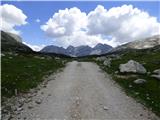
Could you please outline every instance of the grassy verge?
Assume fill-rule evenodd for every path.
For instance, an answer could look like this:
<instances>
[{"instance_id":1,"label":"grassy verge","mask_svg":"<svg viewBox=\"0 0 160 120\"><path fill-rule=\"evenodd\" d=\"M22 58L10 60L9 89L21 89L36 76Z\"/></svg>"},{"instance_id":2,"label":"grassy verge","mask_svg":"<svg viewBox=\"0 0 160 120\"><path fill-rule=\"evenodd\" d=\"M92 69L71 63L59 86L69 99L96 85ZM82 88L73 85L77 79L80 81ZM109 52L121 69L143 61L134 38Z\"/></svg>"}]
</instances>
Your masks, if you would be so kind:
<instances>
[{"instance_id":1,"label":"grassy verge","mask_svg":"<svg viewBox=\"0 0 160 120\"><path fill-rule=\"evenodd\" d=\"M59 59L54 58L56 57L43 56L28 54L30 55L22 54L18 55L8 54L4 54L6 55L1 58L1 68L2 66L1 73L1 88L2 98L3 96L8 97L10 97L14 95L15 95L15 89L19 93L27 92L30 88L36 87L43 79L42 78L46 75L50 74L54 72L58 69L65 66L64 61L65 60Z\"/></svg>"},{"instance_id":2,"label":"grassy verge","mask_svg":"<svg viewBox=\"0 0 160 120\"><path fill-rule=\"evenodd\" d=\"M133 74L129 73L123 74L119 72L115 72L115 71L119 71L119 65L125 63L129 60L131 60L131 59L139 62L143 64L143 65L147 70L147 71L152 73L153 71L154 70L160 68L160 56L159 51L155 52L145 52L141 51L137 52L136 51L134 52L125 52L123 55L122 54L120 59L113 59L111 62L111 66L109 67L104 66L102 62L97 62L97 64L99 64L103 70L110 74L115 81L121 86L122 86L127 94L135 98L140 102L149 108L159 116L160 116L160 80L156 79L151 77L151 74L147 74L143 75L139 74ZM132 82L138 78L141 78L147 80L147 82L143 84L139 85Z\"/></svg>"}]
</instances>

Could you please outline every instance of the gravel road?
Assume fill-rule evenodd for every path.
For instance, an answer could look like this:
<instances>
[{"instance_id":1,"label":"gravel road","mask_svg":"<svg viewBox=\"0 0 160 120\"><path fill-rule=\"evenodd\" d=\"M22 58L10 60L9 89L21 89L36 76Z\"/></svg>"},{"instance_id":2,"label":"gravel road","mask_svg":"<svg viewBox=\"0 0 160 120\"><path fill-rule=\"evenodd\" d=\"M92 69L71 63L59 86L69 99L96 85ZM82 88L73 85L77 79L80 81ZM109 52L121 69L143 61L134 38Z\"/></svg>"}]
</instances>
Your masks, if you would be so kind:
<instances>
[{"instance_id":1,"label":"gravel road","mask_svg":"<svg viewBox=\"0 0 160 120\"><path fill-rule=\"evenodd\" d=\"M35 120L83 120L141 120L158 120L159 118L155 116L152 112L146 109L145 107L126 95L114 81L110 79L108 75L102 71L100 69L96 64L88 62L78 62L74 61L69 63L68 63L64 70L54 75L49 76L50 81L47 83L46 87L40 89L36 95L32 97L32 101L28 103L23 105L23 109L19 115L16 116L20 119Z\"/></svg>"}]
</instances>

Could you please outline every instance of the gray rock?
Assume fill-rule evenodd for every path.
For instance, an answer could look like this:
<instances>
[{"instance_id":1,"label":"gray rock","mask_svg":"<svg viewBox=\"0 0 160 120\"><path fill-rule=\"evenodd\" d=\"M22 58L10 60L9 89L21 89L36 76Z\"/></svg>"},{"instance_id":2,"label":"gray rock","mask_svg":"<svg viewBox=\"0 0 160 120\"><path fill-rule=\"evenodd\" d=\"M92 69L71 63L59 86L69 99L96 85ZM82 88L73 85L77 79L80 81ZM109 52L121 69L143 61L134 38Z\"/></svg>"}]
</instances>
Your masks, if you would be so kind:
<instances>
[{"instance_id":1,"label":"gray rock","mask_svg":"<svg viewBox=\"0 0 160 120\"><path fill-rule=\"evenodd\" d=\"M157 69L152 72L155 74L159 74L160 76L160 69Z\"/></svg>"},{"instance_id":2,"label":"gray rock","mask_svg":"<svg viewBox=\"0 0 160 120\"><path fill-rule=\"evenodd\" d=\"M134 83L137 84L142 84L146 82L146 80L142 79L141 79L134 80Z\"/></svg>"},{"instance_id":3,"label":"gray rock","mask_svg":"<svg viewBox=\"0 0 160 120\"><path fill-rule=\"evenodd\" d=\"M4 57L6 55L2 53L1 52L1 56Z\"/></svg>"},{"instance_id":4,"label":"gray rock","mask_svg":"<svg viewBox=\"0 0 160 120\"><path fill-rule=\"evenodd\" d=\"M108 110L108 107L104 106L103 108L104 110Z\"/></svg>"},{"instance_id":5,"label":"gray rock","mask_svg":"<svg viewBox=\"0 0 160 120\"><path fill-rule=\"evenodd\" d=\"M150 76L160 80L160 74L158 75L152 75Z\"/></svg>"},{"instance_id":6,"label":"gray rock","mask_svg":"<svg viewBox=\"0 0 160 120\"><path fill-rule=\"evenodd\" d=\"M97 56L96 61L100 61L100 62L105 60L107 58L105 57L98 57Z\"/></svg>"},{"instance_id":7,"label":"gray rock","mask_svg":"<svg viewBox=\"0 0 160 120\"><path fill-rule=\"evenodd\" d=\"M35 103L40 104L43 102L41 101L43 100L39 99L35 101Z\"/></svg>"},{"instance_id":8,"label":"gray rock","mask_svg":"<svg viewBox=\"0 0 160 120\"><path fill-rule=\"evenodd\" d=\"M17 111L22 111L23 109L24 108L21 107L17 108Z\"/></svg>"},{"instance_id":9,"label":"gray rock","mask_svg":"<svg viewBox=\"0 0 160 120\"><path fill-rule=\"evenodd\" d=\"M120 64L119 68L121 73L127 72L136 73L145 74L147 72L146 69L143 67L144 66L139 63L133 60L129 60L126 64Z\"/></svg>"},{"instance_id":10,"label":"gray rock","mask_svg":"<svg viewBox=\"0 0 160 120\"><path fill-rule=\"evenodd\" d=\"M32 107L34 106L30 104L28 107L30 109L34 108Z\"/></svg>"},{"instance_id":11,"label":"gray rock","mask_svg":"<svg viewBox=\"0 0 160 120\"><path fill-rule=\"evenodd\" d=\"M104 60L103 65L110 67L111 61L110 59L105 59L105 62Z\"/></svg>"}]
</instances>

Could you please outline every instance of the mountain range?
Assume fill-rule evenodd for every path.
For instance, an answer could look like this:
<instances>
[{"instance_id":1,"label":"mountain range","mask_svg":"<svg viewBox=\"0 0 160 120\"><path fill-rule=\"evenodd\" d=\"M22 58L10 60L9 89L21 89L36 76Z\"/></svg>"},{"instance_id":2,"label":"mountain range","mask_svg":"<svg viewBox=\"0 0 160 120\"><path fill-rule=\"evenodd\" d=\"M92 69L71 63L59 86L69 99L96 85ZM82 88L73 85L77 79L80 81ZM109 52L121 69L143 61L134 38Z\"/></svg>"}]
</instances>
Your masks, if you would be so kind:
<instances>
[{"instance_id":1,"label":"mountain range","mask_svg":"<svg viewBox=\"0 0 160 120\"><path fill-rule=\"evenodd\" d=\"M89 46L85 45L87 46L80 46L76 47L72 46L68 46L65 50L65 48L52 45L44 47L40 52L45 53L54 53L52 52L56 53L63 54L74 57L78 57L90 55L99 55L104 54L108 52L112 49L112 47L106 44L102 44L100 43L98 44L94 47L93 48Z\"/></svg>"},{"instance_id":2,"label":"mountain range","mask_svg":"<svg viewBox=\"0 0 160 120\"><path fill-rule=\"evenodd\" d=\"M72 46L68 46L65 50L65 48L52 45L44 47L43 49L39 51L40 53L45 54L43 53L54 54L60 54L74 57L78 57L90 55L100 55L108 53L116 52L121 51L125 51L129 49L146 49L151 48L156 46L160 46L160 35L155 35L147 38L136 40L132 42L127 43L119 46L115 48L113 48L110 46L106 44L102 44L100 43L98 44L94 47L93 48L88 46L80 46L76 47ZM23 41L21 37L17 35L10 33L2 31L1 32L1 51L4 52L34 52L31 48L21 42Z\"/></svg>"}]
</instances>

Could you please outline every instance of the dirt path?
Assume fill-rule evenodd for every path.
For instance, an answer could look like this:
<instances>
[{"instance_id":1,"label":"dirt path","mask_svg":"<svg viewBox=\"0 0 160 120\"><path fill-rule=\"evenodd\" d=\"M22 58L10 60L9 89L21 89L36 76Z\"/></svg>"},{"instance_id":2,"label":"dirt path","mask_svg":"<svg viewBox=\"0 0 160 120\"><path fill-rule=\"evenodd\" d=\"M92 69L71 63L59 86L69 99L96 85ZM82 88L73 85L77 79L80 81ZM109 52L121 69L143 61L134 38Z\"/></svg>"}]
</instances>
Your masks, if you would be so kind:
<instances>
[{"instance_id":1,"label":"dirt path","mask_svg":"<svg viewBox=\"0 0 160 120\"><path fill-rule=\"evenodd\" d=\"M52 80L49 81L46 87L39 90L36 96L33 96L31 103L24 104L23 109L24 109L16 118L31 120L60 120L64 119L69 120L78 120L82 119L89 120L118 120L157 120L158 118L152 113L144 108L141 104L137 103L131 98L126 96L126 94L111 80L109 78L106 74L102 72L96 64L87 62L78 62L74 61L67 64L66 68L55 76L53 75L48 78Z\"/></svg>"}]
</instances>

